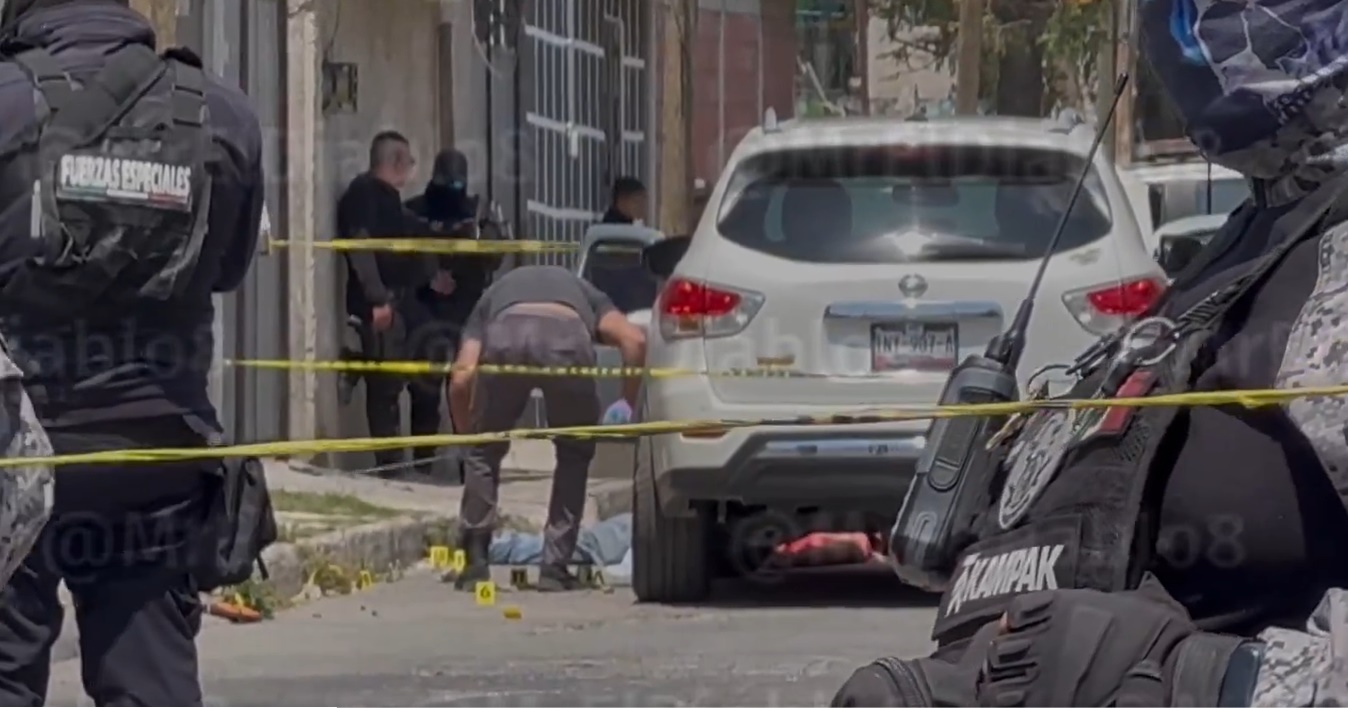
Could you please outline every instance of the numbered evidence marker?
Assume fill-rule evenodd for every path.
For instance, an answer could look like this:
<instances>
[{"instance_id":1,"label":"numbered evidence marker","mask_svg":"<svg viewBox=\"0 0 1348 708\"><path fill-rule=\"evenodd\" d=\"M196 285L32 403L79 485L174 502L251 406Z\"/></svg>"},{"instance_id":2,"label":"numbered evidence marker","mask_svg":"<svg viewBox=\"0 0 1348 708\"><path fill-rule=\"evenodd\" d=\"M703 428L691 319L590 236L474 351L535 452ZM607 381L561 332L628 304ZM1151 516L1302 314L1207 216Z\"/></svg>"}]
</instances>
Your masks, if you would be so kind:
<instances>
[{"instance_id":1,"label":"numbered evidence marker","mask_svg":"<svg viewBox=\"0 0 1348 708\"><path fill-rule=\"evenodd\" d=\"M496 601L496 587L493 581L481 581L476 583L475 590L476 601L479 606L493 606Z\"/></svg>"},{"instance_id":2,"label":"numbered evidence marker","mask_svg":"<svg viewBox=\"0 0 1348 708\"><path fill-rule=\"evenodd\" d=\"M443 569L449 566L450 560L450 549L446 546L431 546L429 550L429 560L433 568L438 569Z\"/></svg>"},{"instance_id":3,"label":"numbered evidence marker","mask_svg":"<svg viewBox=\"0 0 1348 708\"><path fill-rule=\"evenodd\" d=\"M358 575L358 578L356 586L358 590L365 590L371 588L374 584L374 579L371 572L368 570L361 570Z\"/></svg>"},{"instance_id":4,"label":"numbered evidence marker","mask_svg":"<svg viewBox=\"0 0 1348 708\"><path fill-rule=\"evenodd\" d=\"M510 573L510 582L513 587L519 589L526 589L530 586L527 569L523 568L511 568Z\"/></svg>"},{"instance_id":5,"label":"numbered evidence marker","mask_svg":"<svg viewBox=\"0 0 1348 708\"><path fill-rule=\"evenodd\" d=\"M450 569L456 573L462 573L466 568L467 563L465 550L458 549L453 552L452 559L450 563Z\"/></svg>"}]
</instances>

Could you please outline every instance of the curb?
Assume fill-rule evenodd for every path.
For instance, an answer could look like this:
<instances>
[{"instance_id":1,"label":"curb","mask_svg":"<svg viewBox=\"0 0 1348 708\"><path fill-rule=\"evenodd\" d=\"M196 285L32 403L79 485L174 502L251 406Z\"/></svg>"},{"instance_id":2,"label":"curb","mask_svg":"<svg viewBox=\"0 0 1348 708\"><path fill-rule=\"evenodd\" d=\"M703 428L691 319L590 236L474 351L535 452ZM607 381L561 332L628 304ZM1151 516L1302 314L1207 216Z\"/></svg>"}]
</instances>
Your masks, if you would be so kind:
<instances>
[{"instance_id":1,"label":"curb","mask_svg":"<svg viewBox=\"0 0 1348 708\"><path fill-rule=\"evenodd\" d=\"M325 533L294 543L279 543L269 547L261 555L268 572L267 584L277 596L287 600L298 596L304 589L314 559L321 558L326 562L379 574L418 563L427 556L428 536L453 528L458 517L443 514L418 517L404 517Z\"/></svg>"}]
</instances>

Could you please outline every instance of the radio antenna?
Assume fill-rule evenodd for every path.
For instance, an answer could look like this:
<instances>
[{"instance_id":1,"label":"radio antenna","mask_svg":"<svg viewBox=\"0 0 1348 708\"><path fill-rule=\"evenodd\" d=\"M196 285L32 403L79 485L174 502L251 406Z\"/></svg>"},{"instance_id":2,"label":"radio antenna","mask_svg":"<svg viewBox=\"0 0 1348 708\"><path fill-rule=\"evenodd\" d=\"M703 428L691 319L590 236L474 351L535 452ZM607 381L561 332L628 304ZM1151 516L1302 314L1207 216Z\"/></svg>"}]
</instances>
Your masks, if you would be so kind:
<instances>
[{"instance_id":1,"label":"radio antenna","mask_svg":"<svg viewBox=\"0 0 1348 708\"><path fill-rule=\"evenodd\" d=\"M1130 78L1126 72L1118 76L1107 113L1099 125L1086 155L1082 171L1075 183L1067 205L1046 248L1026 296L1019 306L1011 325L1007 330L989 343L986 356L1004 364L1008 370L1015 371L1025 347L1025 340L1037 295L1040 289L1049 264L1063 236L1073 209L1093 168L1093 161L1106 135Z\"/></svg>"}]
</instances>

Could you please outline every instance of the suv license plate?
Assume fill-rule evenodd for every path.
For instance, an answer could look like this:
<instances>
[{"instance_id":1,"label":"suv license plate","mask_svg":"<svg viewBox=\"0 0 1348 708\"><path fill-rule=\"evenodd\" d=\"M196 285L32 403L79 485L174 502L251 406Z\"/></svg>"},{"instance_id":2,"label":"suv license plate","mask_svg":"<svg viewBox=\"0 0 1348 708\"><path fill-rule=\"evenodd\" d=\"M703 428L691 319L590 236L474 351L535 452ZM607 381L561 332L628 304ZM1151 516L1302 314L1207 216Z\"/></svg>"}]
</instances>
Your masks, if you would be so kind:
<instances>
[{"instance_id":1,"label":"suv license plate","mask_svg":"<svg viewBox=\"0 0 1348 708\"><path fill-rule=\"evenodd\" d=\"M951 323L888 323L872 325L872 369L876 372L884 372L908 370L943 371L953 369L957 362L959 353L957 324Z\"/></svg>"}]
</instances>

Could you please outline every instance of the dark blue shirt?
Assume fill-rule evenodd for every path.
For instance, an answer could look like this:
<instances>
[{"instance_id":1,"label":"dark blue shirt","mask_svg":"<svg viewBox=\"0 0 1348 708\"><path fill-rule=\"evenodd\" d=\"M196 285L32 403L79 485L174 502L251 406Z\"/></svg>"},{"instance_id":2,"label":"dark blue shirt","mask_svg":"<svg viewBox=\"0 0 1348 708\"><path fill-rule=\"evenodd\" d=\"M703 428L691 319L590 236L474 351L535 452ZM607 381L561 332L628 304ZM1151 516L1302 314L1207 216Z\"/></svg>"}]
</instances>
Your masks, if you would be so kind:
<instances>
[{"instance_id":1,"label":"dark blue shirt","mask_svg":"<svg viewBox=\"0 0 1348 708\"><path fill-rule=\"evenodd\" d=\"M208 378L214 347L212 328L215 313L208 294L164 309L127 312L120 316L77 319L68 322L26 321L20 313L5 312L0 328L16 361L28 371L25 362L56 361L26 378L38 412L48 427L83 425L106 421L186 415L220 428L209 394ZM210 282L214 293L231 292L241 284L255 254L264 196L261 127L243 91L208 73L207 106L214 149L206 165L212 179L209 224L195 277ZM45 48L75 79L94 75L115 50L136 42L155 47L154 31L144 17L119 3L96 0L73 0L30 13L17 27L18 40ZM0 189L0 287L5 286L34 254L35 239L31 238L31 189ZM32 126L36 116L33 83L15 63L0 64L0 145L9 144ZM0 181L6 184L24 184L19 180Z\"/></svg>"}]
</instances>

